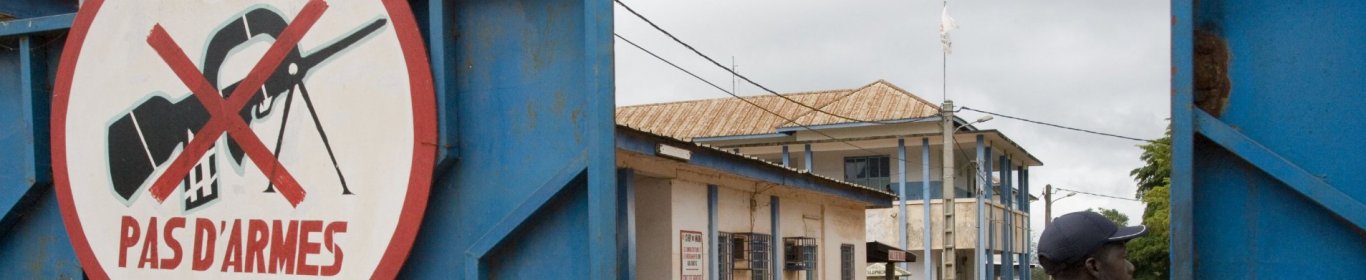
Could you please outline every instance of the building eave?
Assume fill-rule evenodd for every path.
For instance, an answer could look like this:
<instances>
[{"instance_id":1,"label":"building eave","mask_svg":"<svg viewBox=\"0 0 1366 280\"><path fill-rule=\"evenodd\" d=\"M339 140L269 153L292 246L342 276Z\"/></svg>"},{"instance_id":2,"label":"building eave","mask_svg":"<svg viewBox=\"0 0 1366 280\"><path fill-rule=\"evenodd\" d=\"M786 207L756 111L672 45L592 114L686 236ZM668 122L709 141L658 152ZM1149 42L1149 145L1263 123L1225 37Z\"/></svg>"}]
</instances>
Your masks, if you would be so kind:
<instances>
[{"instance_id":1,"label":"building eave","mask_svg":"<svg viewBox=\"0 0 1366 280\"><path fill-rule=\"evenodd\" d=\"M692 158L686 160L688 164L721 171L763 182L792 187L797 189L821 193L862 203L871 208L882 208L891 207L893 201L897 199L896 195L889 192L866 187L823 176L809 172L781 166L760 159L707 146L659 135L618 124L615 137L617 149L640 154L658 156L658 147L662 144L689 150Z\"/></svg>"}]
</instances>

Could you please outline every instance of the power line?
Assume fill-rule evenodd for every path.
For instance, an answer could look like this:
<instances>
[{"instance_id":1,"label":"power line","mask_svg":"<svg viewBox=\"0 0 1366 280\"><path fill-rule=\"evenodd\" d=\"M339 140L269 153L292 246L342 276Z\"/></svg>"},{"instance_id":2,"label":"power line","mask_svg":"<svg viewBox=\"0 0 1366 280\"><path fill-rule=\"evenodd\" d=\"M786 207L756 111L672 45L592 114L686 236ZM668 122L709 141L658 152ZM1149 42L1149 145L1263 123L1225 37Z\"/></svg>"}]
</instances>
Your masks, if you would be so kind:
<instances>
[{"instance_id":1,"label":"power line","mask_svg":"<svg viewBox=\"0 0 1366 280\"><path fill-rule=\"evenodd\" d=\"M1120 197L1108 195L1098 194L1088 192L1066 189L1054 187L1055 190L1072 192L1077 193L1094 196L1131 201L1142 202L1141 200L1129 198Z\"/></svg>"},{"instance_id":2,"label":"power line","mask_svg":"<svg viewBox=\"0 0 1366 280\"><path fill-rule=\"evenodd\" d=\"M738 95L721 87L666 59L622 36L614 33L614 36L659 60L707 84L716 89L774 116L797 125L806 130L836 141L862 151L868 152L872 155L883 155L884 153L876 152L822 132L782 115ZM890 157L902 162L909 163L906 159L899 157ZM890 175L901 175L900 171L898 173ZM899 123L907 121L899 121Z\"/></svg>"},{"instance_id":3,"label":"power line","mask_svg":"<svg viewBox=\"0 0 1366 280\"><path fill-rule=\"evenodd\" d=\"M706 55L653 22L624 3L620 0L613 0L629 12L645 22L677 43L710 62L717 67L725 70L734 76L751 84L771 94L798 105L812 110L846 120L865 123L888 124L893 124L902 123L905 121L891 121L869 120L858 119L829 112L820 109L795 100L787 96L781 94L758 83L730 68L723 65L717 61ZM796 122L790 120L789 122L796 124Z\"/></svg>"},{"instance_id":4,"label":"power line","mask_svg":"<svg viewBox=\"0 0 1366 280\"><path fill-rule=\"evenodd\" d=\"M1155 140L1145 139L1118 135L1071 127L1038 121L1031 120L1007 115L975 109L964 106L965 107L959 107L963 110L973 111L992 115L1007 118L1043 125L1064 129L1087 133L1118 138L1129 140L1147 142L1155 142Z\"/></svg>"}]
</instances>

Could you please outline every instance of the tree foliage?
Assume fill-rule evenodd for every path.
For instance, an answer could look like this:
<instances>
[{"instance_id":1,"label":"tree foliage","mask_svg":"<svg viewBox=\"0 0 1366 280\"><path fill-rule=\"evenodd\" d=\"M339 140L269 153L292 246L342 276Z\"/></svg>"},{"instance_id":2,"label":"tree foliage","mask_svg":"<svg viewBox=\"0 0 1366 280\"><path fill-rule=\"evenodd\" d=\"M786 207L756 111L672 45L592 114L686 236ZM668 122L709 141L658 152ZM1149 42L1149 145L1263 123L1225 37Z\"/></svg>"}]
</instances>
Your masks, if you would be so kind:
<instances>
[{"instance_id":1,"label":"tree foliage","mask_svg":"<svg viewBox=\"0 0 1366 280\"><path fill-rule=\"evenodd\" d=\"M1132 170L1130 174L1137 182L1137 190L1136 198L1142 198L1144 193L1158 186L1165 185L1171 173L1171 131L1169 126L1166 132L1165 137L1149 143L1138 146L1144 151L1139 158L1145 162L1145 165Z\"/></svg>"},{"instance_id":2,"label":"tree foliage","mask_svg":"<svg viewBox=\"0 0 1366 280\"><path fill-rule=\"evenodd\" d=\"M1130 241L1126 245L1129 257L1136 269L1134 279L1169 279L1169 221L1170 205L1169 201L1171 164L1171 132L1169 127L1164 138L1140 146L1144 151L1140 158L1145 162L1145 166L1132 170L1131 174L1138 183L1137 196L1146 204L1141 223L1147 227L1148 234Z\"/></svg>"},{"instance_id":3,"label":"tree foliage","mask_svg":"<svg viewBox=\"0 0 1366 280\"><path fill-rule=\"evenodd\" d=\"M1109 220L1122 227L1127 226L1129 221L1129 217L1115 209L1099 208L1089 209L1087 211L1096 212L1107 218Z\"/></svg>"}]
</instances>

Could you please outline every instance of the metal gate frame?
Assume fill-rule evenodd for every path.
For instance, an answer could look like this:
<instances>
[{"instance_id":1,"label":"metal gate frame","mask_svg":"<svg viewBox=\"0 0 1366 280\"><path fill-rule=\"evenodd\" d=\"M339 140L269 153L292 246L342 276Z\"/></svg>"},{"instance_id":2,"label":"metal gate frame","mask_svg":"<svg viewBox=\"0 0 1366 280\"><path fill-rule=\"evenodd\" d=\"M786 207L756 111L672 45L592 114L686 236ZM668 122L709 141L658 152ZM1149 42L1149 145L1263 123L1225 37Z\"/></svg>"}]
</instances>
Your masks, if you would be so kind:
<instances>
[{"instance_id":1,"label":"metal gate frame","mask_svg":"<svg viewBox=\"0 0 1366 280\"><path fill-rule=\"evenodd\" d=\"M597 279L630 278L630 242L616 217L621 213L615 164L612 10L611 1L495 0L409 0L428 47L437 97L439 122L438 163L426 214L414 247L401 272L403 278L466 278ZM0 122L0 148L13 153L0 158L0 209L4 214L0 230L0 279L82 278L82 271L67 237L51 187L48 131L49 91L62 39L38 52L30 36L65 33L74 19L75 1L13 0L0 3L0 11L19 17L0 24L0 38L19 38L14 71L6 68L8 50L0 49Z\"/></svg>"},{"instance_id":2,"label":"metal gate frame","mask_svg":"<svg viewBox=\"0 0 1366 280\"><path fill-rule=\"evenodd\" d=\"M1277 1L1172 0L1172 121L1173 137L1171 207L1171 275L1173 279L1246 278L1350 278L1358 275L1366 260L1366 182L1343 166L1344 162L1366 157L1366 149L1354 148L1344 140L1361 138L1362 118L1340 112L1359 112L1361 88L1366 85L1360 74L1366 57L1359 49L1366 37L1366 22L1355 19L1366 10L1362 4L1343 1L1332 3L1281 3ZM1232 87L1222 96L1197 92L1196 77L1222 79ZM1223 66L1198 58L1195 50L1214 46L1227 50ZM1208 102L1209 98L1223 99L1222 106L1197 106L1197 100Z\"/></svg>"}]
</instances>

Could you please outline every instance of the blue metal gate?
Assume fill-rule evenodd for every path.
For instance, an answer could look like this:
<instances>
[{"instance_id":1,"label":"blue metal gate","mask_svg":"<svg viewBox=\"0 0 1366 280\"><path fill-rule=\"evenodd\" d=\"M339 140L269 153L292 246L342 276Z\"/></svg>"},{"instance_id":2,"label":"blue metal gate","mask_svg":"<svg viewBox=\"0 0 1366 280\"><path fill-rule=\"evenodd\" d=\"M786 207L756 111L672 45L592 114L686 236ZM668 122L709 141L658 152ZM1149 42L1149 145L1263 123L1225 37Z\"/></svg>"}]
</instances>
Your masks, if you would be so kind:
<instances>
[{"instance_id":1,"label":"blue metal gate","mask_svg":"<svg viewBox=\"0 0 1366 280\"><path fill-rule=\"evenodd\" d=\"M612 5L609 1L512 0L508 1L414 1L409 1L426 38L436 87L440 122L439 161L423 225L401 275L408 278L610 279L624 276L628 244L618 243L618 211L613 139ZM0 2L0 14L15 18L0 21L0 148L7 152L0 160L0 262L0 279L34 279L81 278L82 270L65 232L52 188L48 122L52 82L67 30L73 19L77 1L11 0Z\"/></svg>"},{"instance_id":2,"label":"blue metal gate","mask_svg":"<svg viewBox=\"0 0 1366 280\"><path fill-rule=\"evenodd\" d=\"M1173 279L1359 279L1366 264L1366 181L1355 162L1366 157L1366 149L1359 143L1366 120L1361 114L1366 105L1366 17L1366 3L1359 1L1281 1L1173 0L1172 5L1172 48L1173 186L1171 194L1172 271Z\"/></svg>"}]
</instances>

